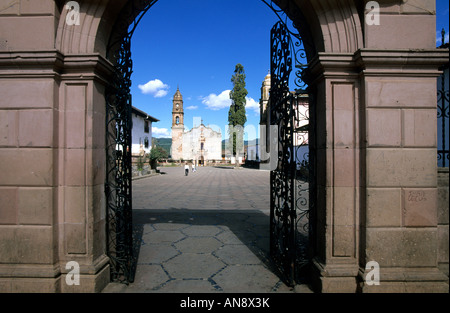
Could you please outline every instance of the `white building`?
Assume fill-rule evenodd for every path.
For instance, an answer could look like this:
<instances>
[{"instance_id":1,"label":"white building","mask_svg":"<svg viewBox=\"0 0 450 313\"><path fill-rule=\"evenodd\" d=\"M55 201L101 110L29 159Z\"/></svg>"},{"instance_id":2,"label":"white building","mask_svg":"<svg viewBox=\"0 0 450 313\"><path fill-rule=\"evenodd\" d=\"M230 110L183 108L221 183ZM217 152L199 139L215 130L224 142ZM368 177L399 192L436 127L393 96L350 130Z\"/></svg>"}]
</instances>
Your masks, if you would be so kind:
<instances>
[{"instance_id":1,"label":"white building","mask_svg":"<svg viewBox=\"0 0 450 313\"><path fill-rule=\"evenodd\" d=\"M251 161L259 161L260 159L261 152L259 143L257 139L253 140L252 140L247 143L245 155L246 155L246 160Z\"/></svg>"},{"instance_id":2,"label":"white building","mask_svg":"<svg viewBox=\"0 0 450 313\"><path fill-rule=\"evenodd\" d=\"M220 161L222 158L222 135L220 131L214 131L212 128L205 126L202 121L199 126L195 126L190 130L186 130L184 124L184 117L183 98L178 88L173 98L172 123L172 136L171 157L175 160L188 160L192 161L196 164L205 164L209 161Z\"/></svg>"},{"instance_id":3,"label":"white building","mask_svg":"<svg viewBox=\"0 0 450 313\"><path fill-rule=\"evenodd\" d=\"M183 144L183 160L192 160L199 164L205 164L205 161L220 161L222 158L222 134L205 125L201 124L200 126L196 126L189 131L185 131L182 136Z\"/></svg>"},{"instance_id":4,"label":"white building","mask_svg":"<svg viewBox=\"0 0 450 313\"><path fill-rule=\"evenodd\" d=\"M152 123L160 121L135 107L132 107L132 155L144 155L150 153L152 141Z\"/></svg>"}]
</instances>

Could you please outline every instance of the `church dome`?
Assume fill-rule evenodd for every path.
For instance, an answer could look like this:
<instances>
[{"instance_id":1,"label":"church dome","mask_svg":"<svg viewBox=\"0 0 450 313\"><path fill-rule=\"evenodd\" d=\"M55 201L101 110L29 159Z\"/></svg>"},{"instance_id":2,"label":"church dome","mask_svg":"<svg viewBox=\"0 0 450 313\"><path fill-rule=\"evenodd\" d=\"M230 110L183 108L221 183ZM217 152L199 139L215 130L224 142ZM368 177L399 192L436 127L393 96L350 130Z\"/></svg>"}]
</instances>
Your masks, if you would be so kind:
<instances>
[{"instance_id":1,"label":"church dome","mask_svg":"<svg viewBox=\"0 0 450 313\"><path fill-rule=\"evenodd\" d=\"M174 99L180 100L184 99L183 98L180 91L179 92L179 88L177 88L177 90L174 96Z\"/></svg>"}]
</instances>

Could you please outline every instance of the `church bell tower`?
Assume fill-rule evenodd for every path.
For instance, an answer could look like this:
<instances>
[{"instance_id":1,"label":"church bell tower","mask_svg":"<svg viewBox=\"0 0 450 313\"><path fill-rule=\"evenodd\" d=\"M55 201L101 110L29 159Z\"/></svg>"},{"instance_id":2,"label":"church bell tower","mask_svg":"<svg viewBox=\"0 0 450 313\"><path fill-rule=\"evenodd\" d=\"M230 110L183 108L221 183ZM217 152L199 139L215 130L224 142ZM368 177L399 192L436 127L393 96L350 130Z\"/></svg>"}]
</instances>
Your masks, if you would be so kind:
<instances>
[{"instance_id":1,"label":"church bell tower","mask_svg":"<svg viewBox=\"0 0 450 313\"><path fill-rule=\"evenodd\" d=\"M181 94L178 87L173 99L172 122L172 159L177 160L181 159L183 156L182 138L184 130L184 121L183 98Z\"/></svg>"}]
</instances>

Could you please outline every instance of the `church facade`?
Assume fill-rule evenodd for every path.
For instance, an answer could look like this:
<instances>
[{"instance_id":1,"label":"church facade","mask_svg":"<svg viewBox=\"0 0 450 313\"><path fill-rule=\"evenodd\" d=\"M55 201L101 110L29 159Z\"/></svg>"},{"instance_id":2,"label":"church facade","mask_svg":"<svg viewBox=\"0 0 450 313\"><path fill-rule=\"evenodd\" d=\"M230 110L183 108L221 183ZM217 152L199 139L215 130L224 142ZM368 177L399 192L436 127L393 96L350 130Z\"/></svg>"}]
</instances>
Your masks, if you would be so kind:
<instances>
[{"instance_id":1,"label":"church facade","mask_svg":"<svg viewBox=\"0 0 450 313\"><path fill-rule=\"evenodd\" d=\"M173 160L190 160L197 164L204 164L210 161L218 161L222 159L222 134L203 124L203 122L188 131L185 129L184 120L183 98L178 88L173 98L172 123L172 142L171 155Z\"/></svg>"}]
</instances>

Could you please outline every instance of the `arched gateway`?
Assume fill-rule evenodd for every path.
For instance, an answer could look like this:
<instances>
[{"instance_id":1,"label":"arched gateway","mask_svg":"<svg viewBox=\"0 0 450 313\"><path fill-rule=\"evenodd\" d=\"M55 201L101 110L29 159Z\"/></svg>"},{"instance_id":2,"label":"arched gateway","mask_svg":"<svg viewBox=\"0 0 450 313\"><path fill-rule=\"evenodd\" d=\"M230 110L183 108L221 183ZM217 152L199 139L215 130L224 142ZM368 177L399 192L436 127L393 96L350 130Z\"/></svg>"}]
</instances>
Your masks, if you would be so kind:
<instances>
[{"instance_id":1,"label":"arched gateway","mask_svg":"<svg viewBox=\"0 0 450 313\"><path fill-rule=\"evenodd\" d=\"M433 1L415 1L414 5L407 2L382 1L378 20L366 20L367 16L379 12L367 10L364 2L346 0L273 1L291 18L307 41L308 69L304 76L314 97L315 155L315 237L310 276L317 290L322 292L391 291L448 291L448 277L439 271L437 262L436 86L437 68L448 59L448 50L435 50L435 9ZM79 17L66 8L67 2L50 0L32 1L19 0L0 7L0 197L0 291L87 291L101 291L110 280L111 261L107 254L107 222L108 190L106 129L108 93L118 65L113 55L127 41L114 41L114 36L122 37L151 1L133 0L81 0L70 4L79 7ZM375 261L380 265L381 279L379 286L365 284L368 261ZM73 269L65 265L71 261L79 262L83 285L66 284L66 276Z\"/></svg>"}]
</instances>

